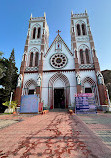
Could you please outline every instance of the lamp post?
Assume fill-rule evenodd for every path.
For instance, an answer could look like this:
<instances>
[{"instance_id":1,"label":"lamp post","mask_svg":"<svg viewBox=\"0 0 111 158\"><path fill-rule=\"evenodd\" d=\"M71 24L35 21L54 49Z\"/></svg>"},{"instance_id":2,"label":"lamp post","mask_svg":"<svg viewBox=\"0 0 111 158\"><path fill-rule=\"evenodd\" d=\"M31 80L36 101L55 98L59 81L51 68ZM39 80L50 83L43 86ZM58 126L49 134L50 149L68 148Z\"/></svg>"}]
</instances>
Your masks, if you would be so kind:
<instances>
[{"instance_id":1,"label":"lamp post","mask_svg":"<svg viewBox=\"0 0 111 158\"><path fill-rule=\"evenodd\" d=\"M11 104L13 92L11 92L10 100L10 104L8 105L12 105Z\"/></svg>"}]
</instances>

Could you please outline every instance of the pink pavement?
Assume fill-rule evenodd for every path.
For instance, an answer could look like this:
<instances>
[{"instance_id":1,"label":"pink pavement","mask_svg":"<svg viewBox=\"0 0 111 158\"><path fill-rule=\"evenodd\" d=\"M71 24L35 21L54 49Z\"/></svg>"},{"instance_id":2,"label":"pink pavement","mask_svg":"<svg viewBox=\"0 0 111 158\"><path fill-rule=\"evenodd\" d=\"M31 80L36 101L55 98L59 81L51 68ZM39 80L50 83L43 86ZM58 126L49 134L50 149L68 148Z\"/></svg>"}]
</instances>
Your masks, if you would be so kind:
<instances>
[{"instance_id":1,"label":"pink pavement","mask_svg":"<svg viewBox=\"0 0 111 158\"><path fill-rule=\"evenodd\" d=\"M9 115L8 119L12 118L13 119L21 117L21 118L25 120L11 125L0 130L0 158L38 158L72 158L111 158L111 152L109 148L81 121L78 116L74 115L71 115L66 112L50 112L44 115L39 115L31 117L24 117L18 116L14 117ZM2 117L0 116L1 119L5 118L5 116Z\"/></svg>"}]
</instances>

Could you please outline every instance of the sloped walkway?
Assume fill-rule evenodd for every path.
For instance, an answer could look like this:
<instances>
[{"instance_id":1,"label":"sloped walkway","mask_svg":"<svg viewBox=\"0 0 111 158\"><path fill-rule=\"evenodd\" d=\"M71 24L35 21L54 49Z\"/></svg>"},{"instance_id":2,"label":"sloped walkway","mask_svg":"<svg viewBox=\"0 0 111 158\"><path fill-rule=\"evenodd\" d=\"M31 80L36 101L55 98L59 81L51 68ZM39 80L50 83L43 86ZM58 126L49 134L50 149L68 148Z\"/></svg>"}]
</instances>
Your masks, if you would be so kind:
<instances>
[{"instance_id":1,"label":"sloped walkway","mask_svg":"<svg viewBox=\"0 0 111 158\"><path fill-rule=\"evenodd\" d=\"M110 149L111 151L111 113L101 113L103 112L93 115L79 115L78 117L86 124L88 128L94 132L98 137L99 135L100 140L101 138L102 140Z\"/></svg>"},{"instance_id":2,"label":"sloped walkway","mask_svg":"<svg viewBox=\"0 0 111 158\"><path fill-rule=\"evenodd\" d=\"M66 112L50 112L44 115L39 115L25 118L24 121L19 122L11 125L0 130L0 158L6 158L4 157L15 158L68 158L111 158L111 152L109 148L104 144L102 142L98 137L94 135L94 133L90 131L86 125L75 115L71 115Z\"/></svg>"}]
</instances>

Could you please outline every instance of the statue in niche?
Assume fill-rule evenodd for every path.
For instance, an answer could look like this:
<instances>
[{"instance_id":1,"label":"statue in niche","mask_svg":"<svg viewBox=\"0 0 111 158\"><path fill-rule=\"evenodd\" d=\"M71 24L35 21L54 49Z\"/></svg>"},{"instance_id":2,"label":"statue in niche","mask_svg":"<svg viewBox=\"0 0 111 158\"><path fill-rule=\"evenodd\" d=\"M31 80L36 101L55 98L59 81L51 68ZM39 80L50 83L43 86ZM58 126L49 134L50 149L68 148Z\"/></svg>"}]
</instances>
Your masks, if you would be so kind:
<instances>
[{"instance_id":1,"label":"statue in niche","mask_svg":"<svg viewBox=\"0 0 111 158\"><path fill-rule=\"evenodd\" d=\"M37 82L37 86L41 86L41 74L38 74Z\"/></svg>"},{"instance_id":2,"label":"statue in niche","mask_svg":"<svg viewBox=\"0 0 111 158\"><path fill-rule=\"evenodd\" d=\"M61 49L61 41L57 41L56 43L56 47L57 51L59 49Z\"/></svg>"},{"instance_id":3,"label":"statue in niche","mask_svg":"<svg viewBox=\"0 0 111 158\"><path fill-rule=\"evenodd\" d=\"M22 74L20 74L18 78L17 85L17 87L21 87L22 83L22 77L23 79Z\"/></svg>"},{"instance_id":4,"label":"statue in niche","mask_svg":"<svg viewBox=\"0 0 111 158\"><path fill-rule=\"evenodd\" d=\"M76 77L77 85L81 85L81 79L78 71L76 74Z\"/></svg>"},{"instance_id":5,"label":"statue in niche","mask_svg":"<svg viewBox=\"0 0 111 158\"><path fill-rule=\"evenodd\" d=\"M103 86L104 82L103 76L100 71L97 72L98 84L102 84Z\"/></svg>"}]
</instances>

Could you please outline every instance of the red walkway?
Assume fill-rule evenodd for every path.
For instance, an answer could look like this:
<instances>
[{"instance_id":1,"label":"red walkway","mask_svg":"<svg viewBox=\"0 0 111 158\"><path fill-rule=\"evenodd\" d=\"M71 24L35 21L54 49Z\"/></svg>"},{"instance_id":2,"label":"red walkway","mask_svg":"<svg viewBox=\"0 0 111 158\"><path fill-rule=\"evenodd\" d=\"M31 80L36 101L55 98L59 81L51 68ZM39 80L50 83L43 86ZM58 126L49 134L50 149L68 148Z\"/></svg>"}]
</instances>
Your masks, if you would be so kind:
<instances>
[{"instance_id":1,"label":"red walkway","mask_svg":"<svg viewBox=\"0 0 111 158\"><path fill-rule=\"evenodd\" d=\"M39 115L31 117L25 118L24 121L13 124L0 130L0 158L6 158L4 157L15 158L49 158L101 158L111 158L111 153L109 148L104 144L102 142L98 137L94 135L94 133L89 130L87 126L85 126L83 122L75 115L71 115L65 112L50 112L44 115Z\"/></svg>"}]
</instances>

